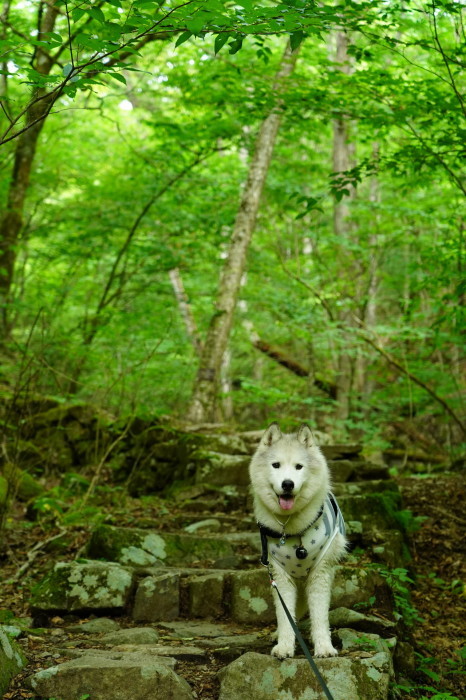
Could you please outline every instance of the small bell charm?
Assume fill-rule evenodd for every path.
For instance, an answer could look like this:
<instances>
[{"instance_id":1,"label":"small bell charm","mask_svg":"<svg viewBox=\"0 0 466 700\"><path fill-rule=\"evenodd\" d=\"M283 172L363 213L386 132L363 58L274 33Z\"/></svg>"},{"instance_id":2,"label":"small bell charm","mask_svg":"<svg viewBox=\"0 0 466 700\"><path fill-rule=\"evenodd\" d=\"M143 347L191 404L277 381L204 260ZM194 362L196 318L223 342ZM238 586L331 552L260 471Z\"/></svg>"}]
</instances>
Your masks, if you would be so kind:
<instances>
[{"instance_id":1,"label":"small bell charm","mask_svg":"<svg viewBox=\"0 0 466 700\"><path fill-rule=\"evenodd\" d=\"M286 544L286 537L284 533L283 533L279 542L280 545L283 546Z\"/></svg>"},{"instance_id":2,"label":"small bell charm","mask_svg":"<svg viewBox=\"0 0 466 700\"><path fill-rule=\"evenodd\" d=\"M302 544L296 549L296 554L297 558L301 560L305 559L308 555L308 553L306 549L304 548Z\"/></svg>"}]
</instances>

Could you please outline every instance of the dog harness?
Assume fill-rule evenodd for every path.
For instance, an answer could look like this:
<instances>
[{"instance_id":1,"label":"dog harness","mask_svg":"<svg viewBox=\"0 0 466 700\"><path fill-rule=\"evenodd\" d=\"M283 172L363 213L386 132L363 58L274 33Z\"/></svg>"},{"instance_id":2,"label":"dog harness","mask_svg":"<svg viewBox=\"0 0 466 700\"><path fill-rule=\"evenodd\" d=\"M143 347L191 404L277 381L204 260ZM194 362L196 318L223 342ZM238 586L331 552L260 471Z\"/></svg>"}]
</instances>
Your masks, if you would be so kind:
<instances>
[{"instance_id":1,"label":"dog harness","mask_svg":"<svg viewBox=\"0 0 466 700\"><path fill-rule=\"evenodd\" d=\"M261 564L268 565L268 554L277 563L291 576L295 578L304 578L320 562L338 533L345 535L345 525L343 517L337 502L333 494L329 492L315 519L303 531L293 534L280 533L258 523L260 530L262 546Z\"/></svg>"}]
</instances>

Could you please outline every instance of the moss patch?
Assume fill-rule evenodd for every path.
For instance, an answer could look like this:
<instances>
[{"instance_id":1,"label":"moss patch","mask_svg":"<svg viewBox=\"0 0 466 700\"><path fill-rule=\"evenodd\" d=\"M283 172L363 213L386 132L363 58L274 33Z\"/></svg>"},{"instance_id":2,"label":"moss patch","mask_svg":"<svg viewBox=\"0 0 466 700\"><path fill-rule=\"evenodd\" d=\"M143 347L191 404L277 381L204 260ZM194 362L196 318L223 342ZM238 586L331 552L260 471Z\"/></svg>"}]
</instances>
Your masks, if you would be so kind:
<instances>
[{"instance_id":1,"label":"moss patch","mask_svg":"<svg viewBox=\"0 0 466 700\"><path fill-rule=\"evenodd\" d=\"M217 565L233 565L235 559L231 544L220 539L183 534L160 534L146 530L131 528L120 528L106 525L102 525L93 532L89 546L88 552L91 557L102 558L135 567L141 567L158 565L181 566L201 560L211 560Z\"/></svg>"},{"instance_id":2,"label":"moss patch","mask_svg":"<svg viewBox=\"0 0 466 700\"><path fill-rule=\"evenodd\" d=\"M2 696L7 690L11 680L26 664L26 659L19 647L14 641L10 640L4 631L0 627L0 695Z\"/></svg>"},{"instance_id":3,"label":"moss patch","mask_svg":"<svg viewBox=\"0 0 466 700\"><path fill-rule=\"evenodd\" d=\"M71 563L58 563L46 577L33 588L30 601L33 608L44 611L63 610L70 611L88 609L121 608L126 605L131 591L133 578L132 573L115 563L91 562L83 564L75 562Z\"/></svg>"}]
</instances>

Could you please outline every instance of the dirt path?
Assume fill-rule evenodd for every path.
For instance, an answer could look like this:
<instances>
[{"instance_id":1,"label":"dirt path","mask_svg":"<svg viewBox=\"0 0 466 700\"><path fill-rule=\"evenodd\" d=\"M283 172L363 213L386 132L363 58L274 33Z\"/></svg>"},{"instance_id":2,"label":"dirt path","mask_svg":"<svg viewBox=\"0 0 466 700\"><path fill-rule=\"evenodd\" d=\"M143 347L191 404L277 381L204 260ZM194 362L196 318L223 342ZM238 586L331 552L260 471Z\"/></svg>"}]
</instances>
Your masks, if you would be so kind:
<instances>
[{"instance_id":1,"label":"dirt path","mask_svg":"<svg viewBox=\"0 0 466 700\"><path fill-rule=\"evenodd\" d=\"M412 593L412 601L425 622L415 627L413 634L418 653L433 661L423 664L427 669L441 676L441 683L435 683L461 698L466 696L466 666L463 664L463 673L459 672L459 650L465 651L466 638L466 478L460 473L426 478L415 477L402 479L400 484L405 508L410 509L414 515L425 518L419 530L410 535L411 552L413 558L411 568L415 576L416 585ZM429 685L428 676L421 674L418 681Z\"/></svg>"}]
</instances>

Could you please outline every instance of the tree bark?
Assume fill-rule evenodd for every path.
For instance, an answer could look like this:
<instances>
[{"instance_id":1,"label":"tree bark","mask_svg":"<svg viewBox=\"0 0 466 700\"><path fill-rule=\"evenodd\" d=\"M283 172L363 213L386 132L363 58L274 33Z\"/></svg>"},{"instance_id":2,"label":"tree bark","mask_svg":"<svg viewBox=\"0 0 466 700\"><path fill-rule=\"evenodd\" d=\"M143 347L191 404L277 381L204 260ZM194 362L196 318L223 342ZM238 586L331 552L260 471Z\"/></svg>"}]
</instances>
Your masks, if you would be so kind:
<instances>
[{"instance_id":1,"label":"tree bark","mask_svg":"<svg viewBox=\"0 0 466 700\"><path fill-rule=\"evenodd\" d=\"M192 344L197 355L201 356L202 348L202 344L189 301L188 297L186 293L182 279L178 268L174 268L169 271L169 276L180 311L182 317L184 322L187 334Z\"/></svg>"},{"instance_id":2,"label":"tree bark","mask_svg":"<svg viewBox=\"0 0 466 700\"><path fill-rule=\"evenodd\" d=\"M26 123L32 126L19 136L14 156L13 171L7 194L6 210L0 220L0 286L1 340L5 340L9 333L8 312L18 243L23 224L23 217L25 201L38 139L53 97L45 98L46 91L43 87L34 92L31 104L26 113ZM58 8L47 4L37 37L39 41L47 32L52 32L58 15ZM38 46L34 61L35 70L45 76L49 74L54 60Z\"/></svg>"},{"instance_id":3,"label":"tree bark","mask_svg":"<svg viewBox=\"0 0 466 700\"><path fill-rule=\"evenodd\" d=\"M349 310L343 310L340 314L340 320L342 328L338 349L337 362L337 389L336 418L341 422L348 418L350 410L350 400L353 377L353 363L350 351L351 339L345 329L350 324L350 317ZM349 120L342 115L333 122L333 173L345 172L350 168L351 150L349 142ZM340 265L350 271L350 265L345 251L344 240L348 233L349 227L348 220L349 214L348 199L342 198L339 202L335 202L333 212L333 227L335 235L343 241L340 247ZM338 32L336 39L336 60L338 64L338 70L344 73L350 73L347 50L348 44L348 36L342 32Z\"/></svg>"},{"instance_id":4,"label":"tree bark","mask_svg":"<svg viewBox=\"0 0 466 700\"><path fill-rule=\"evenodd\" d=\"M188 412L188 420L200 423L213 420L215 415L222 359L227 347L242 276L245 268L247 252L254 228L258 209L281 119L282 96L287 78L292 74L296 63L298 50L292 52L288 44L275 80L276 101L271 112L262 123L256 140L255 149L233 229L229 252L221 274L214 314L211 318L203 348L192 397Z\"/></svg>"},{"instance_id":5,"label":"tree bark","mask_svg":"<svg viewBox=\"0 0 466 700\"><path fill-rule=\"evenodd\" d=\"M292 358L286 355L280 350L261 339L257 338L252 341L255 348L277 362L279 364L287 369L297 376L302 377L310 377L311 373L309 369L305 367ZM315 376L311 378L314 386L327 394L330 398L335 399L337 395L337 386L331 382Z\"/></svg>"}]
</instances>

